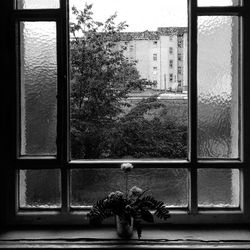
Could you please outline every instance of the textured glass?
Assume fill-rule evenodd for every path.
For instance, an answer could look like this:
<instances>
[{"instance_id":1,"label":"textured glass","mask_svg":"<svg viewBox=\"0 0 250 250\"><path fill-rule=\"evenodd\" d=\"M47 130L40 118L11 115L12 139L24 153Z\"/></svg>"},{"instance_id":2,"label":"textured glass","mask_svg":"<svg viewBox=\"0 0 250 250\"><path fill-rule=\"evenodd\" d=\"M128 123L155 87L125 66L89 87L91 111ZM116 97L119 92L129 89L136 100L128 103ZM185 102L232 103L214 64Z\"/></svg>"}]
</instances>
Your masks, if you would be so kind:
<instances>
[{"instance_id":1,"label":"textured glass","mask_svg":"<svg viewBox=\"0 0 250 250\"><path fill-rule=\"evenodd\" d=\"M134 186L138 186L144 190L148 189L147 194L152 194L155 198L163 201L167 206L180 207L186 207L188 203L187 192L188 194L188 172L184 169L133 169L128 175L128 189ZM118 190L124 192L125 190L125 180L124 173L119 169L79 169L71 171L71 206L74 207L91 205L95 202L105 197L111 192Z\"/></svg>"},{"instance_id":2,"label":"textured glass","mask_svg":"<svg viewBox=\"0 0 250 250\"><path fill-rule=\"evenodd\" d=\"M198 205L201 207L238 207L239 205L240 184L239 169L198 169Z\"/></svg>"},{"instance_id":3,"label":"textured glass","mask_svg":"<svg viewBox=\"0 0 250 250\"><path fill-rule=\"evenodd\" d=\"M198 17L198 139L198 157L203 158L238 158L239 154L239 96L238 88L239 84L239 57L238 53L239 47L239 28L238 17L220 16Z\"/></svg>"},{"instance_id":4,"label":"textured glass","mask_svg":"<svg viewBox=\"0 0 250 250\"><path fill-rule=\"evenodd\" d=\"M17 0L17 8L20 9L46 9L59 8L59 1L61 0Z\"/></svg>"},{"instance_id":5,"label":"textured glass","mask_svg":"<svg viewBox=\"0 0 250 250\"><path fill-rule=\"evenodd\" d=\"M56 22L21 22L20 27L21 33L20 37L21 45L21 126L21 155L56 155L56 127L57 105L57 101L56 97L57 93L57 82L56 37Z\"/></svg>"},{"instance_id":6,"label":"textured glass","mask_svg":"<svg viewBox=\"0 0 250 250\"><path fill-rule=\"evenodd\" d=\"M237 6L239 5L241 1L239 0L198 0L198 6Z\"/></svg>"},{"instance_id":7,"label":"textured glass","mask_svg":"<svg viewBox=\"0 0 250 250\"><path fill-rule=\"evenodd\" d=\"M19 175L19 204L21 208L57 208L61 206L61 183L60 170L48 170L42 169L44 170L20 170Z\"/></svg>"}]
</instances>

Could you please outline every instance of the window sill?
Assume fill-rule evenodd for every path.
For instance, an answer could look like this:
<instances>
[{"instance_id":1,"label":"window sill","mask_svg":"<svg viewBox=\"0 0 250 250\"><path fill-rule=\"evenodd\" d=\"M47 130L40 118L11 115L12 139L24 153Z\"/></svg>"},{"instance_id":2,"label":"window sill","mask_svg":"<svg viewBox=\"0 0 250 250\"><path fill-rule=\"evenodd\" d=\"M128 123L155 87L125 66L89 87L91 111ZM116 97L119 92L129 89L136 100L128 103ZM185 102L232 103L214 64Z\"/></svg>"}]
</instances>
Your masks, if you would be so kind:
<instances>
[{"instance_id":1,"label":"window sill","mask_svg":"<svg viewBox=\"0 0 250 250\"><path fill-rule=\"evenodd\" d=\"M179 228L175 229L155 229L145 228L142 233L142 239L137 241L136 232L131 240L124 240L117 237L115 229L111 228L90 229L72 228L68 229L64 228L22 229L15 229L2 231L0 234L0 249L9 248L72 248L117 248L150 248L155 249L159 248L170 249L182 249L199 248L210 249L214 248L225 249L250 249L250 229L239 228L235 229L224 228L216 229L211 227L207 228L200 227L192 228Z\"/></svg>"}]
</instances>

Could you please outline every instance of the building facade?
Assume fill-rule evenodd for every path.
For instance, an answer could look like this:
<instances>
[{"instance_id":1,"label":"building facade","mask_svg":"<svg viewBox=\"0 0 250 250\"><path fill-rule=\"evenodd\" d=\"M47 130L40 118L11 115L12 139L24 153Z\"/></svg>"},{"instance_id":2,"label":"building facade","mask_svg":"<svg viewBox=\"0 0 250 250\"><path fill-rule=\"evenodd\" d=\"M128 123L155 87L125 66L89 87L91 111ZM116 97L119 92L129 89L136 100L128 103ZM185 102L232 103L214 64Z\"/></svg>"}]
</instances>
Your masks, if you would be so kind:
<instances>
[{"instance_id":1,"label":"building facade","mask_svg":"<svg viewBox=\"0 0 250 250\"><path fill-rule=\"evenodd\" d=\"M155 88L161 90L169 90L182 92L187 90L187 28L183 27L164 27L156 29L158 31L130 32L122 32L120 42L118 42L118 46L127 48L124 51L124 56L131 62L136 60L136 66L142 78L155 82Z\"/></svg>"}]
</instances>

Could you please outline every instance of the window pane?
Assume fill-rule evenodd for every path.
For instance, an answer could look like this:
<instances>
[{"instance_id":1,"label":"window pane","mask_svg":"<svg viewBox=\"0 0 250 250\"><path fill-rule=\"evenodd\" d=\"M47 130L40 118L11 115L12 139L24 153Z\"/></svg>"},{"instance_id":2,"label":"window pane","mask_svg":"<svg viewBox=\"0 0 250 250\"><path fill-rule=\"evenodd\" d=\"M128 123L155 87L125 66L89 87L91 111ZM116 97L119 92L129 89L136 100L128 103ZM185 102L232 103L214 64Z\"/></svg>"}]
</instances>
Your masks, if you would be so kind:
<instances>
[{"instance_id":1,"label":"window pane","mask_svg":"<svg viewBox=\"0 0 250 250\"><path fill-rule=\"evenodd\" d=\"M240 182L239 169L198 169L198 203L200 207L239 207Z\"/></svg>"},{"instance_id":2,"label":"window pane","mask_svg":"<svg viewBox=\"0 0 250 250\"><path fill-rule=\"evenodd\" d=\"M187 128L188 122L187 75L187 0L177 0L175 4L171 1L159 0L156 5L153 1L122 1L112 0L102 1L94 0L92 7L85 4L85 16L81 17L79 10L83 8L84 4L77 5L77 1L71 0L69 4L78 6L70 16L71 24L71 157L75 159L142 159L146 160L161 159L187 159ZM126 21L129 27L118 25L119 21ZM81 30L77 24L77 20L84 20ZM118 15L104 22L117 11ZM178 73L178 67L183 68L182 72ZM100 21L105 24L95 23L93 21ZM172 68L168 65L172 59ZM138 11L143 6L143 11ZM102 14L105 8L105 15Z\"/></svg>"},{"instance_id":3,"label":"window pane","mask_svg":"<svg viewBox=\"0 0 250 250\"><path fill-rule=\"evenodd\" d=\"M242 0L198 0L198 6L236 6L240 5L241 1Z\"/></svg>"},{"instance_id":4,"label":"window pane","mask_svg":"<svg viewBox=\"0 0 250 250\"><path fill-rule=\"evenodd\" d=\"M203 158L239 158L239 123L240 121L239 116L240 112L239 107L239 28L239 22L238 17L222 16L198 17L198 157Z\"/></svg>"},{"instance_id":5,"label":"window pane","mask_svg":"<svg viewBox=\"0 0 250 250\"><path fill-rule=\"evenodd\" d=\"M56 35L56 22L21 22L20 27L21 33L20 37L21 45L21 112L21 155L56 155L56 131L57 101L56 97L57 93L57 70Z\"/></svg>"},{"instance_id":6,"label":"window pane","mask_svg":"<svg viewBox=\"0 0 250 250\"><path fill-rule=\"evenodd\" d=\"M47 9L55 8L59 8L59 1L61 0L17 0L17 8L20 9L44 9L49 8Z\"/></svg>"},{"instance_id":7,"label":"window pane","mask_svg":"<svg viewBox=\"0 0 250 250\"><path fill-rule=\"evenodd\" d=\"M44 170L20 170L19 175L19 204L21 208L57 208L61 206L61 181L60 170L48 170L42 169Z\"/></svg>"},{"instance_id":8,"label":"window pane","mask_svg":"<svg viewBox=\"0 0 250 250\"><path fill-rule=\"evenodd\" d=\"M187 195L188 193L188 171L185 169L133 169L128 175L128 189L134 186L138 186L144 190L149 189L148 194L152 194L155 198L163 201L167 206L180 207L187 207L188 201ZM91 205L100 199L104 198L111 192L118 190L124 192L125 190L125 176L121 170L113 169L77 169L71 171L71 206L73 207L86 206Z\"/></svg>"}]
</instances>

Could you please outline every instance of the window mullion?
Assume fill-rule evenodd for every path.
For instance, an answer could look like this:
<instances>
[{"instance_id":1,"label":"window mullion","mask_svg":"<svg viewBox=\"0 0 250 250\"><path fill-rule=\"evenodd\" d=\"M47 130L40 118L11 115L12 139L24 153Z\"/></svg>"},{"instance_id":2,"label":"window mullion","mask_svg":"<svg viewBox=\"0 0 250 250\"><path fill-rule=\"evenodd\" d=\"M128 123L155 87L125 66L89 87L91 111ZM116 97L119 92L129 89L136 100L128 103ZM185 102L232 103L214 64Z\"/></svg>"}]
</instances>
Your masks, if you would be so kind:
<instances>
[{"instance_id":1,"label":"window mullion","mask_svg":"<svg viewBox=\"0 0 250 250\"><path fill-rule=\"evenodd\" d=\"M58 70L58 118L57 137L58 159L60 163L61 169L61 173L62 205L62 213L68 213L70 208L69 204L70 186L69 182L70 176L70 170L66 168L69 157L68 159L69 149L69 111L69 90L68 83L69 85L68 76L68 40L68 10L67 12L68 5L66 0L60 2L61 13L58 25Z\"/></svg>"},{"instance_id":2,"label":"window mullion","mask_svg":"<svg viewBox=\"0 0 250 250\"><path fill-rule=\"evenodd\" d=\"M191 214L197 213L197 0L193 0L189 2L189 136L190 144L189 142L190 150L189 148L190 154L191 167L189 170L189 209Z\"/></svg>"}]
</instances>

